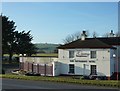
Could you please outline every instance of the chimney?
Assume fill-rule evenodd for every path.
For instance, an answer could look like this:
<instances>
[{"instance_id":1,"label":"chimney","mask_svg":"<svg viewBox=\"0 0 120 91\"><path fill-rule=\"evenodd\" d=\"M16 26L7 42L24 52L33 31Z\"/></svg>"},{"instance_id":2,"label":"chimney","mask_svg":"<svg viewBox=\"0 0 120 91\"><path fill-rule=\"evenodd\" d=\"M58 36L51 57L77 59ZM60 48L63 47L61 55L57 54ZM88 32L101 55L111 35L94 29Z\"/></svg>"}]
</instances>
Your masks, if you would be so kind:
<instances>
[{"instance_id":1,"label":"chimney","mask_svg":"<svg viewBox=\"0 0 120 91\"><path fill-rule=\"evenodd\" d=\"M81 40L85 40L86 36L87 38L86 31L83 31L81 35Z\"/></svg>"},{"instance_id":2,"label":"chimney","mask_svg":"<svg viewBox=\"0 0 120 91\"><path fill-rule=\"evenodd\" d=\"M109 37L114 37L116 35L112 32L114 31L112 29L109 35Z\"/></svg>"}]
</instances>

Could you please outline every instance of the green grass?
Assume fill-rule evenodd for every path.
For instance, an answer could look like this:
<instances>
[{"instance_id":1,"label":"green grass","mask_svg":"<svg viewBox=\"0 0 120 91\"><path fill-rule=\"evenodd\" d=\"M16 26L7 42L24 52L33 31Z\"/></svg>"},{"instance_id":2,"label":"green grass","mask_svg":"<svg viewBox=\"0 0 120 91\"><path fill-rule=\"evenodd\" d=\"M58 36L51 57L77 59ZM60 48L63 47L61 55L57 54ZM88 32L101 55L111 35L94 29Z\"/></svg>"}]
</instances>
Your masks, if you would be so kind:
<instances>
[{"instance_id":1,"label":"green grass","mask_svg":"<svg viewBox=\"0 0 120 91\"><path fill-rule=\"evenodd\" d=\"M0 75L1 78L5 78L16 79L31 80L40 81L46 81L59 82L68 83L72 83L86 85L93 85L100 86L115 87L120 87L120 84L118 84L120 81L119 82L114 80L87 80L73 79L70 77L51 77L37 76L30 76L16 75L10 74L6 74L4 75Z\"/></svg>"},{"instance_id":2,"label":"green grass","mask_svg":"<svg viewBox=\"0 0 120 91\"><path fill-rule=\"evenodd\" d=\"M31 56L46 56L44 57L49 56L53 56L57 57L59 55L56 53L37 53L39 54L34 54ZM16 54L12 55L15 57L19 57L20 56ZM10 56L8 54L4 54L4 56Z\"/></svg>"},{"instance_id":3,"label":"green grass","mask_svg":"<svg viewBox=\"0 0 120 91\"><path fill-rule=\"evenodd\" d=\"M20 55L14 54L13 55L14 57L18 57ZM4 56L9 56L9 54L4 54Z\"/></svg>"},{"instance_id":4,"label":"green grass","mask_svg":"<svg viewBox=\"0 0 120 91\"><path fill-rule=\"evenodd\" d=\"M44 57L49 56L53 56L57 57L59 55L56 53L41 53L37 54L33 54L32 56L46 56Z\"/></svg>"}]
</instances>

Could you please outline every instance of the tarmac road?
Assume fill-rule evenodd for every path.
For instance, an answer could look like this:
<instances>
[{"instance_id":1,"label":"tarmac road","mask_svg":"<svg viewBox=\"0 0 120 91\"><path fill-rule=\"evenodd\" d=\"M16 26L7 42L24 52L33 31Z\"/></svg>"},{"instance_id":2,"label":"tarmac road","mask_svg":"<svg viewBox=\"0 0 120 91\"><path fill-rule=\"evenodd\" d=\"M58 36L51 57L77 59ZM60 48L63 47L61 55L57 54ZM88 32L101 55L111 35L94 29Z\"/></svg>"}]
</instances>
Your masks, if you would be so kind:
<instances>
[{"instance_id":1,"label":"tarmac road","mask_svg":"<svg viewBox=\"0 0 120 91\"><path fill-rule=\"evenodd\" d=\"M55 89L59 89L67 91L67 90L70 91L70 89L73 91L75 91L72 89L82 89L79 91L83 91L81 90L86 91L118 91L117 88L105 87L89 86L77 84L65 83L52 82L44 81L37 81L23 80L13 79L9 79L3 78L2 80L2 84L1 83L0 85L2 85L2 90L3 89L2 91L19 91L17 90L21 91L25 90L23 91L40 91L40 89L42 89L41 91L43 91L43 89L51 89L51 91Z\"/></svg>"}]
</instances>

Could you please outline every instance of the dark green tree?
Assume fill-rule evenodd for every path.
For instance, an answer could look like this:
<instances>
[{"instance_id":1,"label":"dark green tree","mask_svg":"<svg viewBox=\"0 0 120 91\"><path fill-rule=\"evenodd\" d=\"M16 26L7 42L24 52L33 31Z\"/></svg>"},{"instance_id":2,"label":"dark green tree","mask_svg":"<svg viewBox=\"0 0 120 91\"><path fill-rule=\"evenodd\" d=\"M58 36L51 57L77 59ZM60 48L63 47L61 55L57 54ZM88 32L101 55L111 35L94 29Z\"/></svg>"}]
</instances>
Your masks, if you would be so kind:
<instances>
[{"instance_id":1,"label":"dark green tree","mask_svg":"<svg viewBox=\"0 0 120 91\"><path fill-rule=\"evenodd\" d=\"M16 28L15 23L14 21L10 21L8 17L4 16L2 16L2 54L6 54L5 53L9 54L9 62L11 62L14 51L15 43L14 39L15 40L14 32Z\"/></svg>"},{"instance_id":2,"label":"dark green tree","mask_svg":"<svg viewBox=\"0 0 120 91\"><path fill-rule=\"evenodd\" d=\"M31 44L32 39L33 40L32 34L31 36L30 31L27 32L23 31L19 33L17 32L15 33L16 37L16 45L17 43L16 52L18 54L23 54L21 55L26 54L28 55L26 56L31 56L31 55L36 53L37 49L32 42Z\"/></svg>"},{"instance_id":3,"label":"dark green tree","mask_svg":"<svg viewBox=\"0 0 120 91\"><path fill-rule=\"evenodd\" d=\"M33 43L30 42L33 40L32 34L31 36L30 31L26 32L25 31L19 32L14 30L16 29L15 22L10 20L9 19L8 17L0 15L2 16L2 55L7 54L9 54L9 63L13 62L12 61L12 58L13 54L27 54L28 56L32 56L31 55L36 53L37 48L35 47Z\"/></svg>"}]
</instances>

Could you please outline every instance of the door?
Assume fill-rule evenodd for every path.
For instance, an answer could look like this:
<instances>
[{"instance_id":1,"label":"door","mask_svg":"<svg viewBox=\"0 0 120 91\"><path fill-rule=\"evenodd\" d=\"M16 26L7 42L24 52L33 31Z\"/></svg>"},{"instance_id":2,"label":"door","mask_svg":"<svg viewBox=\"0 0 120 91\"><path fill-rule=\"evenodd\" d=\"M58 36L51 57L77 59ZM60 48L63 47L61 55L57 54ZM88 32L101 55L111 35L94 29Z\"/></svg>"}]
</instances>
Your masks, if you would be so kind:
<instances>
[{"instance_id":1,"label":"door","mask_svg":"<svg viewBox=\"0 0 120 91\"><path fill-rule=\"evenodd\" d=\"M69 64L69 73L70 73L74 74L74 64Z\"/></svg>"},{"instance_id":2,"label":"door","mask_svg":"<svg viewBox=\"0 0 120 91\"><path fill-rule=\"evenodd\" d=\"M91 65L91 74L89 75L97 75L96 69L96 65Z\"/></svg>"}]
</instances>

